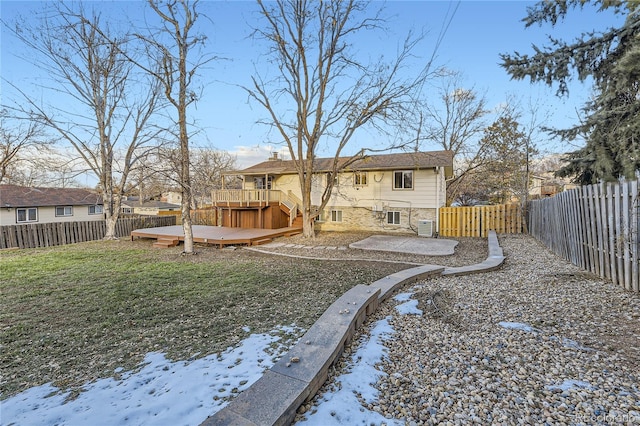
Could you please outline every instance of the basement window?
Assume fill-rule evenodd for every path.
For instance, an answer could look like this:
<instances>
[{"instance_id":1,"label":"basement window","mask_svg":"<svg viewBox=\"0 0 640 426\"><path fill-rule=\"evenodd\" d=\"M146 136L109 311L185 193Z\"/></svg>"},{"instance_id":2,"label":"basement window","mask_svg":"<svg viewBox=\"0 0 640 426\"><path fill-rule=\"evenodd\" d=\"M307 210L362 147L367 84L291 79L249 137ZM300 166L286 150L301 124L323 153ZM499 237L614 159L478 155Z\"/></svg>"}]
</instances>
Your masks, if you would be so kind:
<instances>
[{"instance_id":1,"label":"basement window","mask_svg":"<svg viewBox=\"0 0 640 426\"><path fill-rule=\"evenodd\" d=\"M398 211L388 211L387 214L387 224L396 225L400 225L400 212Z\"/></svg>"}]
</instances>

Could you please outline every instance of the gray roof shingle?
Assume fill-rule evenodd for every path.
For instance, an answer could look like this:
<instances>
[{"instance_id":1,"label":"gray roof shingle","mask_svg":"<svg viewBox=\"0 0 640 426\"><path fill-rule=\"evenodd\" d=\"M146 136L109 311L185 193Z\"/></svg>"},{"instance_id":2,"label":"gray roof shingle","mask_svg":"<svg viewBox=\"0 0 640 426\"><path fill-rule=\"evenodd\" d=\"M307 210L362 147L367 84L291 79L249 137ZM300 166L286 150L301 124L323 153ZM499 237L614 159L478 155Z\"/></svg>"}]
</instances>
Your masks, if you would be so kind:
<instances>
[{"instance_id":1,"label":"gray roof shingle","mask_svg":"<svg viewBox=\"0 0 640 426\"><path fill-rule=\"evenodd\" d=\"M423 169L427 168L440 167L452 168L453 164L453 151L432 151L426 152L400 153L380 155L368 155L348 166L345 170L359 171L374 170ZM241 174L245 175L262 174L288 174L296 172L294 160L268 160L250 167L227 174ZM316 158L314 168L316 172L327 172L331 170L334 158ZM345 164L351 157L341 157L337 160L339 164Z\"/></svg>"},{"instance_id":2,"label":"gray roof shingle","mask_svg":"<svg viewBox=\"0 0 640 426\"><path fill-rule=\"evenodd\" d=\"M2 184L0 187L0 207L37 207L58 206L81 205L101 205L103 202L101 196L90 190L77 188L55 188L33 187L27 187L15 185Z\"/></svg>"}]
</instances>

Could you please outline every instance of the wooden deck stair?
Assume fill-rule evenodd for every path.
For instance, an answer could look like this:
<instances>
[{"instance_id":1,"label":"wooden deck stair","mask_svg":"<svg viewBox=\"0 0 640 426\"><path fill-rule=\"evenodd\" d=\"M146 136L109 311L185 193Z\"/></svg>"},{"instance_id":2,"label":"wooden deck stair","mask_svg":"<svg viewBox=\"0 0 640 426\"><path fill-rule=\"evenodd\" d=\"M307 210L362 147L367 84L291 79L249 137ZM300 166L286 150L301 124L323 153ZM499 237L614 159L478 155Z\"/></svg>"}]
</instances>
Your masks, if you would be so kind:
<instances>
[{"instance_id":1,"label":"wooden deck stair","mask_svg":"<svg viewBox=\"0 0 640 426\"><path fill-rule=\"evenodd\" d=\"M179 243L179 239L174 237L160 237L153 243L153 247L160 248L167 248L177 246Z\"/></svg>"},{"instance_id":2,"label":"wooden deck stair","mask_svg":"<svg viewBox=\"0 0 640 426\"><path fill-rule=\"evenodd\" d=\"M267 237L257 240L253 240L251 241L251 245L259 245L269 243L273 241L273 237Z\"/></svg>"}]
</instances>

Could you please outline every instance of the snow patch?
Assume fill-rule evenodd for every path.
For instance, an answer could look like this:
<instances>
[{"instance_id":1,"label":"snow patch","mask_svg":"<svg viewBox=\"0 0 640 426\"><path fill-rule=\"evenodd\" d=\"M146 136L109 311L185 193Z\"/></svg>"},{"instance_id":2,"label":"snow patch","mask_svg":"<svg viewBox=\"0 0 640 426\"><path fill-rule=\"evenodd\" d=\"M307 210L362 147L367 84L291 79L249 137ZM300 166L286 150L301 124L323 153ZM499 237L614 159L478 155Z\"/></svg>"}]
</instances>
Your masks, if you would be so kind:
<instances>
[{"instance_id":1,"label":"snow patch","mask_svg":"<svg viewBox=\"0 0 640 426\"><path fill-rule=\"evenodd\" d=\"M423 311L418 308L418 301L411 299L414 293L399 293L392 299L399 302L406 302L396 306L395 309L402 315L407 315L411 314L416 315L422 315Z\"/></svg>"},{"instance_id":2,"label":"snow patch","mask_svg":"<svg viewBox=\"0 0 640 426\"><path fill-rule=\"evenodd\" d=\"M362 425L383 424L390 425L404 425L403 421L386 418L379 413L365 409L358 400L358 394L367 403L375 402L378 397L378 392L374 386L378 378L387 374L375 367L386 357L387 350L383 344L393 334L393 329L389 323L390 316L376 322L366 341L361 341L361 345L351 358L350 363L350 371L340 376L337 380L339 384L338 389L324 393L315 412L305 414L305 418L296 424L302 425L323 426Z\"/></svg>"},{"instance_id":3,"label":"snow patch","mask_svg":"<svg viewBox=\"0 0 640 426\"><path fill-rule=\"evenodd\" d=\"M523 331L528 332L538 332L539 330L529 325L524 323L514 322L499 322L498 325L504 328L510 329L514 329Z\"/></svg>"},{"instance_id":4,"label":"snow patch","mask_svg":"<svg viewBox=\"0 0 640 426\"><path fill-rule=\"evenodd\" d=\"M227 404L225 398L245 389L261 377L265 370L271 367L277 358L288 349L279 344L273 351L271 346L281 340L282 332L289 333L295 329L289 327L282 327L272 333L251 335L235 348L230 348L221 354L214 354L196 360L171 362L161 353L148 353L138 371L122 372L122 367L115 369L122 374L120 378L105 378L84 385L83 390L76 399L66 401L71 392L64 392L50 384L34 387L1 402L2 424L80 425L84 424L101 425L156 425L160 424L183 425L197 425Z\"/></svg>"},{"instance_id":5,"label":"snow patch","mask_svg":"<svg viewBox=\"0 0 640 426\"><path fill-rule=\"evenodd\" d=\"M552 390L558 390L563 391L581 389L592 390L595 388L587 382L576 380L564 380L561 384L557 385L550 385L546 386L547 389Z\"/></svg>"}]
</instances>

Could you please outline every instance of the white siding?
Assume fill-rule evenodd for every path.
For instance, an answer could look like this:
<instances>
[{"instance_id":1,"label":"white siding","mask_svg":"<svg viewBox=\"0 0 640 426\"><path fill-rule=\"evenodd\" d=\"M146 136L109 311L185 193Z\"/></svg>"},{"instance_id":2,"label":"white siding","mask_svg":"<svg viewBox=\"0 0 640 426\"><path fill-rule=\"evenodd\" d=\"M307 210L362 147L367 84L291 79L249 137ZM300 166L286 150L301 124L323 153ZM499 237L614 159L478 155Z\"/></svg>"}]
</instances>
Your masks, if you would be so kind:
<instances>
[{"instance_id":1,"label":"white siding","mask_svg":"<svg viewBox=\"0 0 640 426\"><path fill-rule=\"evenodd\" d=\"M103 220L105 215L101 214L89 215L89 206L85 205L80 206L73 206L72 216L55 216L55 207L38 207L38 220L35 222L25 222L17 223L16 219L16 209L12 208L9 210L3 208L0 212L0 225L14 225L19 224L42 223L70 222L83 221Z\"/></svg>"},{"instance_id":2,"label":"white siding","mask_svg":"<svg viewBox=\"0 0 640 426\"><path fill-rule=\"evenodd\" d=\"M0 225L12 225L16 224L16 216L15 209L11 209L7 210L6 208L2 208L1 210L0 208Z\"/></svg>"},{"instance_id":3,"label":"white siding","mask_svg":"<svg viewBox=\"0 0 640 426\"><path fill-rule=\"evenodd\" d=\"M328 207L359 207L373 210L387 208L436 208L444 206L446 201L446 186L443 169L439 168L437 173L432 169L413 171L413 189L394 189L393 171L367 171L367 185L354 185L354 173L343 173L339 175L338 183L334 188ZM283 175L275 178L273 182L273 189L281 191L286 194L290 191L299 198L302 196L297 175ZM327 174L315 175L312 192L312 204L319 205L322 192L326 183ZM252 178L245 181L244 189L254 189L254 184Z\"/></svg>"},{"instance_id":4,"label":"white siding","mask_svg":"<svg viewBox=\"0 0 640 426\"><path fill-rule=\"evenodd\" d=\"M73 206L73 216L55 216L55 207L39 207L39 222L42 223L67 222L81 221L104 220L104 214L89 215L89 206L84 205L82 206Z\"/></svg>"},{"instance_id":5,"label":"white siding","mask_svg":"<svg viewBox=\"0 0 640 426\"><path fill-rule=\"evenodd\" d=\"M353 173L342 173L339 181L339 185L335 187L329 206L345 206L360 207L379 210L385 208L435 208L443 205L444 191L437 195L437 179L441 183L443 179L438 179L433 169L413 171L413 189L402 189L398 190L393 188L393 171L367 171L367 185L361 186L353 186Z\"/></svg>"},{"instance_id":6,"label":"white siding","mask_svg":"<svg viewBox=\"0 0 640 426\"><path fill-rule=\"evenodd\" d=\"M395 170L358 170L357 174L365 174L366 178L356 184L354 171L340 173L329 200L322 213L322 217L318 223L319 229L342 230L364 229L416 233L419 220L434 220L437 230L438 209L446 205L446 183L444 167L433 167L420 170L408 168L399 168ZM302 195L297 174L293 173L273 177L272 189L286 194L292 194L302 200ZM313 176L311 203L316 206L321 205L321 197L327 184L328 173L319 173ZM403 171L412 172L412 187L405 189L394 189L394 172ZM254 182L252 176L245 176L244 189L254 189ZM331 221L331 210L341 211L341 221ZM395 223L389 224L386 219L389 212L395 212L393 218Z\"/></svg>"}]
</instances>

